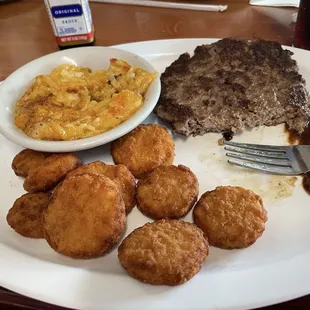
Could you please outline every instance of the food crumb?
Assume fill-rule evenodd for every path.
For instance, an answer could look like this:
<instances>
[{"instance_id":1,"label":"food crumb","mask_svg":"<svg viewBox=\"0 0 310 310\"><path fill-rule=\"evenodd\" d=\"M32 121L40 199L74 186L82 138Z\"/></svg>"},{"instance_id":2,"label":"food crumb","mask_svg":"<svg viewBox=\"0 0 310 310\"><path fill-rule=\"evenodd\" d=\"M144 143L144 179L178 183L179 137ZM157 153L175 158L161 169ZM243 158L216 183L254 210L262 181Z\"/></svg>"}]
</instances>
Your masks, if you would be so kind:
<instances>
[{"instance_id":1,"label":"food crumb","mask_svg":"<svg viewBox=\"0 0 310 310\"><path fill-rule=\"evenodd\" d=\"M224 140L227 141L228 141L232 140L233 136L233 132L231 131L227 131L222 133L223 137Z\"/></svg>"}]
</instances>

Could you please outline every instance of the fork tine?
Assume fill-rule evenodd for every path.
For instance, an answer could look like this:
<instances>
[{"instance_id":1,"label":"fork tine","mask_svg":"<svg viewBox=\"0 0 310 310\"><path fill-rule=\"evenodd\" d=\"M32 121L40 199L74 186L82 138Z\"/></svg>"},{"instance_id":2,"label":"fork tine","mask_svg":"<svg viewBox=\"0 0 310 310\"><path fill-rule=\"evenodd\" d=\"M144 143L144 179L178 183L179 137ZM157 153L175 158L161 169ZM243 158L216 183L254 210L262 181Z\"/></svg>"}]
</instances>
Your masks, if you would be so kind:
<instances>
[{"instance_id":1,"label":"fork tine","mask_svg":"<svg viewBox=\"0 0 310 310\"><path fill-rule=\"evenodd\" d=\"M236 153L232 153L228 152L227 154L226 152L226 156L238 159L245 160L253 162L268 164L278 166L287 167L291 167L289 160L283 159L270 158L253 156L249 156Z\"/></svg>"},{"instance_id":2,"label":"fork tine","mask_svg":"<svg viewBox=\"0 0 310 310\"><path fill-rule=\"evenodd\" d=\"M224 139L224 144L226 145L240 147L240 148L244 148L256 150L260 150L276 152L284 152L286 151L286 147L284 146L280 146L264 145L252 144L244 143L240 143L229 141L225 141Z\"/></svg>"},{"instance_id":3,"label":"fork tine","mask_svg":"<svg viewBox=\"0 0 310 310\"><path fill-rule=\"evenodd\" d=\"M244 154L257 156L270 158L287 159L286 154L285 152L275 152L260 150L255 150L243 148L232 146L225 146L224 148L225 150L235 152Z\"/></svg>"},{"instance_id":4,"label":"fork tine","mask_svg":"<svg viewBox=\"0 0 310 310\"><path fill-rule=\"evenodd\" d=\"M281 175L298 175L292 168L288 167L282 167L276 166L260 163L253 163L235 160L228 160L229 163L240 166L253 169L260 170L270 173Z\"/></svg>"}]
</instances>

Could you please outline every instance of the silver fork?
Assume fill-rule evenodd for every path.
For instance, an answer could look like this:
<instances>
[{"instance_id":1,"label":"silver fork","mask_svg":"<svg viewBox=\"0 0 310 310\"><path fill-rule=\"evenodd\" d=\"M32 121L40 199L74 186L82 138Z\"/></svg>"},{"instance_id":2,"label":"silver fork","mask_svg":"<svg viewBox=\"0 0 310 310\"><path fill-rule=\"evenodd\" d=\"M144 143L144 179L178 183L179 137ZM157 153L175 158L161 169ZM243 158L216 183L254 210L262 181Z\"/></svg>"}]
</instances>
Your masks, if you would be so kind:
<instances>
[{"instance_id":1,"label":"silver fork","mask_svg":"<svg viewBox=\"0 0 310 310\"><path fill-rule=\"evenodd\" d=\"M278 146L264 145L241 143L232 142L228 141L224 141L225 147L223 148L227 151L226 156L233 158L228 160L229 163L236 165L253 169L262 170L273 174L286 175L299 175L310 171L310 145L284 146Z\"/></svg>"}]
</instances>

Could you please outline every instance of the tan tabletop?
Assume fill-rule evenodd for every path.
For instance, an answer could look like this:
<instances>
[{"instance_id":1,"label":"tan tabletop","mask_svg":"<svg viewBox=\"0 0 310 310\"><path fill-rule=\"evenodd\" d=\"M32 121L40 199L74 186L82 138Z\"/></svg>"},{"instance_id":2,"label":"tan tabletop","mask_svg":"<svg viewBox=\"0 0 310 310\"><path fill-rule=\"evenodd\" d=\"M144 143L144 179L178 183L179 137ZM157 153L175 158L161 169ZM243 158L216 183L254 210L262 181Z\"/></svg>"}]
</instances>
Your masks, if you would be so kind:
<instances>
[{"instance_id":1,"label":"tan tabletop","mask_svg":"<svg viewBox=\"0 0 310 310\"><path fill-rule=\"evenodd\" d=\"M255 36L278 41L283 44L292 45L293 33L292 16L296 9L286 8L255 7L248 5L248 0L216 0L214 1L199 1L202 2L216 4L229 4L228 9L224 13L191 11L156 8L95 3L91 3L92 13L96 31L96 45L111 45L129 42L159 39L182 38L212 38L231 37L251 39ZM38 57L58 50L42 0L22 0L0 6L0 80L4 79L17 68ZM0 309L24 309L21 305L27 305L37 309L60 309L60 308L40 303L9 292L0 288ZM274 306L263 308L265 310L274 310L295 309L306 310L310 309L310 295L300 299Z\"/></svg>"}]
</instances>

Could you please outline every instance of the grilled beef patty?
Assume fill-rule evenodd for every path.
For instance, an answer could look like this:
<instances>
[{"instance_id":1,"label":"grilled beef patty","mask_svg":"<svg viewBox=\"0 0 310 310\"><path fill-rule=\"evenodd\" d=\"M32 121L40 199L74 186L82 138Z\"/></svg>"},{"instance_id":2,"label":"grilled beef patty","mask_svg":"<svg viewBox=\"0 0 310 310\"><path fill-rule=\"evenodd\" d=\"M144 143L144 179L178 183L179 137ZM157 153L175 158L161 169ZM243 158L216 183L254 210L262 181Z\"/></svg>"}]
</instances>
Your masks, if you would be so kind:
<instances>
[{"instance_id":1,"label":"grilled beef patty","mask_svg":"<svg viewBox=\"0 0 310 310\"><path fill-rule=\"evenodd\" d=\"M161 119L170 122L175 132L188 136L202 135L207 132L220 132L224 131L241 132L246 128L251 128L262 125L270 126L285 123L292 129L301 133L306 126L310 115L310 99L305 87L305 81L299 73L296 61L291 58L293 53L283 49L279 43L270 41L260 40L246 41L226 38L212 44L199 46L195 50L192 57L187 53L183 54L165 70L161 77L162 89L159 101L154 111Z\"/></svg>"}]
</instances>

